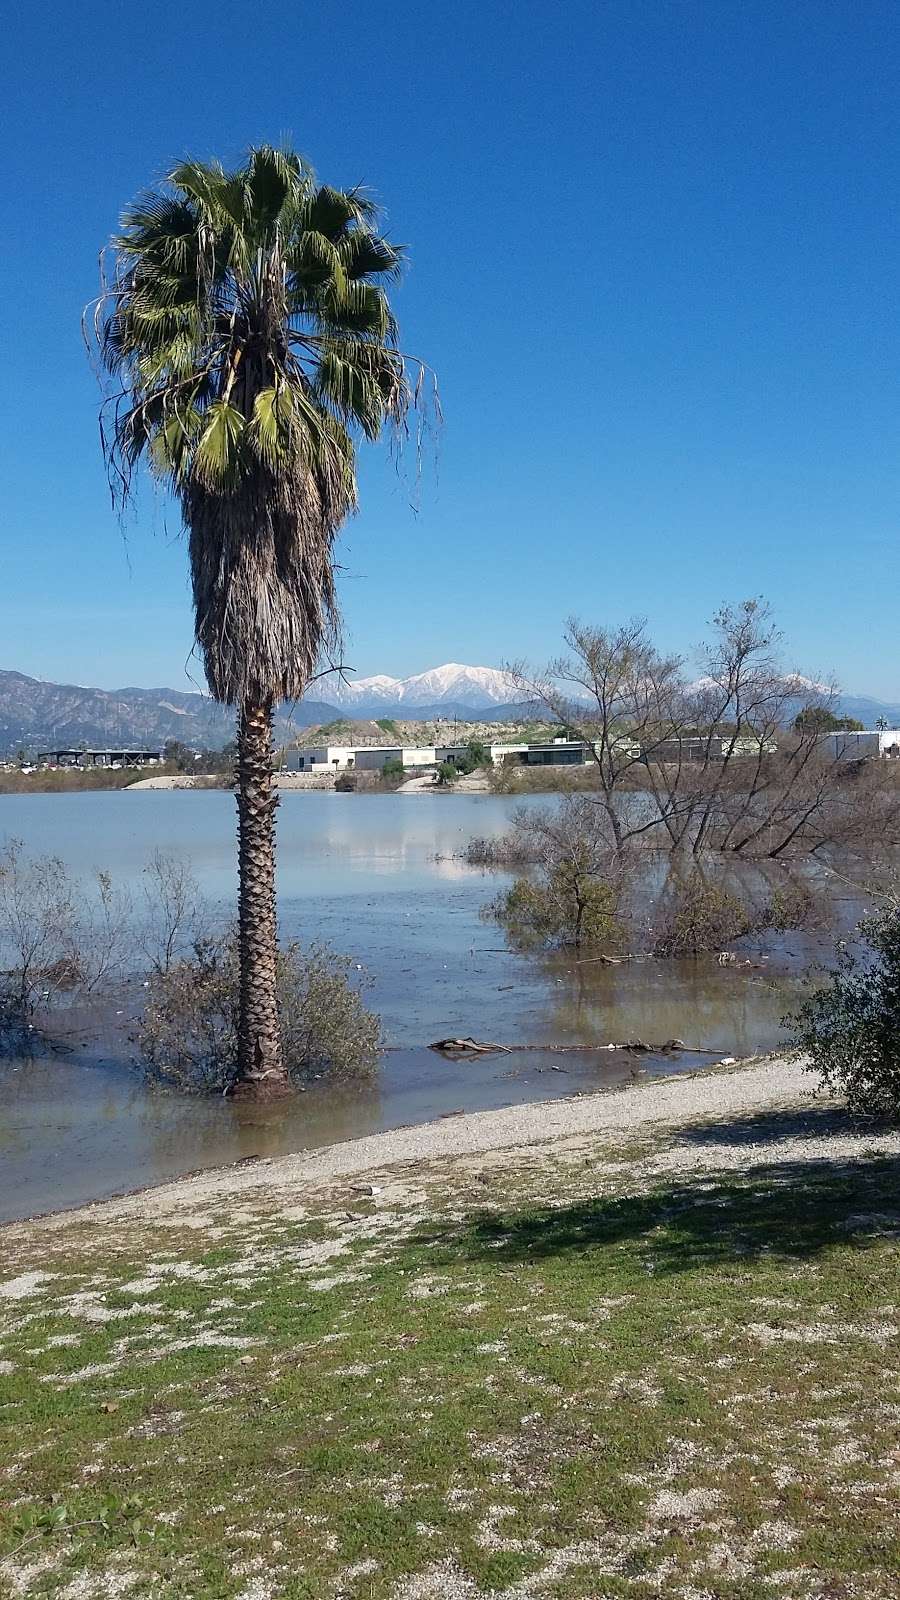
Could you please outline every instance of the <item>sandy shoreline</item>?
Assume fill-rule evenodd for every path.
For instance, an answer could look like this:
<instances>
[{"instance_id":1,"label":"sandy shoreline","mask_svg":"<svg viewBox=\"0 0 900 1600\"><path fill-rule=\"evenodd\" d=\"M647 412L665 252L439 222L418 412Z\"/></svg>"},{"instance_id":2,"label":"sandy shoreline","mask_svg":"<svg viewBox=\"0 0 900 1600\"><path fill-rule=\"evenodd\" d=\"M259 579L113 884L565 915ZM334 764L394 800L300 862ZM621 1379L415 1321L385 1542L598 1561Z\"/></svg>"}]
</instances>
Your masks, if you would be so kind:
<instances>
[{"instance_id":1,"label":"sandy shoreline","mask_svg":"<svg viewBox=\"0 0 900 1600\"><path fill-rule=\"evenodd\" d=\"M180 774L176 775L160 775L138 780L126 786L124 792L187 790L196 791L231 788L215 775L205 774ZM430 772L427 776L412 776L394 790L386 788L374 792L405 794L418 793L442 794L453 793L491 793L491 787L487 778L479 774L461 776L451 788L442 787L434 782L433 776ZM273 776L277 789L315 792L335 792L335 773L321 773L278 772Z\"/></svg>"},{"instance_id":2,"label":"sandy shoreline","mask_svg":"<svg viewBox=\"0 0 900 1600\"><path fill-rule=\"evenodd\" d=\"M307 1191L343 1180L453 1159L492 1157L497 1165L523 1151L592 1139L632 1139L646 1132L710 1119L723 1123L787 1110L812 1113L814 1106L831 1105L815 1095L815 1082L800 1061L769 1057L671 1078L657 1079L606 1092L459 1115L280 1157L254 1159L227 1167L206 1170L150 1188L71 1209L6 1224L0 1234L23 1228L50 1230L80 1222L102 1225L129 1221L195 1225L219 1209L265 1193L273 1209L299 1201ZM900 1153L900 1131L860 1127L836 1139L831 1135L819 1155L844 1156L871 1150ZM740 1164L754 1159L753 1140L744 1139L731 1152ZM703 1147L696 1147L696 1165L706 1165Z\"/></svg>"}]
</instances>

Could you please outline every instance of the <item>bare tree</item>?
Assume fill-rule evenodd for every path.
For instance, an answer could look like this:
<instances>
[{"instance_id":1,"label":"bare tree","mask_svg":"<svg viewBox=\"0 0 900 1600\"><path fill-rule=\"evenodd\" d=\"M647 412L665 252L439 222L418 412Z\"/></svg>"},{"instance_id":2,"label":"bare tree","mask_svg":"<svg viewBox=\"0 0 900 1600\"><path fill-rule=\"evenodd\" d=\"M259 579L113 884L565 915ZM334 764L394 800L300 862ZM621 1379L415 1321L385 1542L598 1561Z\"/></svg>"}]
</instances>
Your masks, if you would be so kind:
<instances>
[{"instance_id":1,"label":"bare tree","mask_svg":"<svg viewBox=\"0 0 900 1600\"><path fill-rule=\"evenodd\" d=\"M116 885L109 871L101 870L94 875L93 892L79 896L79 904L72 923L70 967L73 979L85 993L91 994L103 984L121 976L134 954L133 899L127 887Z\"/></svg>"},{"instance_id":2,"label":"bare tree","mask_svg":"<svg viewBox=\"0 0 900 1600\"><path fill-rule=\"evenodd\" d=\"M781 639L766 601L754 598L721 609L713 620L713 638L700 650L701 674L690 682L681 659L658 652L640 619L610 630L570 620L565 631L566 652L538 675L512 668L519 686L584 743L597 775L593 803L602 813L610 848L620 852L640 840L656 848L691 851L696 858L710 850L771 859L820 851L830 844L858 844L873 831L896 833L900 825L896 788L874 778L859 787L854 804L846 785L849 767L821 733L822 720L836 699L837 687L785 670L780 657ZM795 716L798 702L823 716ZM857 803L865 791L867 806Z\"/></svg>"},{"instance_id":3,"label":"bare tree","mask_svg":"<svg viewBox=\"0 0 900 1600\"><path fill-rule=\"evenodd\" d=\"M70 958L75 941L76 905L72 882L64 863L56 856L33 858L26 855L22 841L10 838L0 852L0 945L9 1001L20 1018L30 1014L40 993L51 985L54 976Z\"/></svg>"},{"instance_id":4,"label":"bare tree","mask_svg":"<svg viewBox=\"0 0 900 1600\"><path fill-rule=\"evenodd\" d=\"M621 851L629 841L662 827L674 830L673 806L625 805L623 796L646 789L646 763L652 752L677 735L684 723L687 691L681 658L662 655L648 638L645 621L637 618L617 628L592 627L572 618L565 627L566 653L551 661L543 673L534 675L519 665L510 669L523 695L534 699L586 746L596 766L599 794L611 845Z\"/></svg>"},{"instance_id":5,"label":"bare tree","mask_svg":"<svg viewBox=\"0 0 900 1600\"><path fill-rule=\"evenodd\" d=\"M191 947L204 920L200 890L189 864L180 858L157 849L144 869L142 887L147 913L142 932L142 948L156 973L167 973L175 960Z\"/></svg>"}]
</instances>

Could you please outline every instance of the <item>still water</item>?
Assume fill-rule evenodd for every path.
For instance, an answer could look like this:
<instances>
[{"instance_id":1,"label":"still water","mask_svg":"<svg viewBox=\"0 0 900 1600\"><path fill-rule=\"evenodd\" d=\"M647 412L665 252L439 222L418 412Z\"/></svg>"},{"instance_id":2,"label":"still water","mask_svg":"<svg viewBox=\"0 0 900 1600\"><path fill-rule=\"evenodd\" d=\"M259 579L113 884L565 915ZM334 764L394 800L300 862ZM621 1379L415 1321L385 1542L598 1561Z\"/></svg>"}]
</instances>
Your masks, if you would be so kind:
<instances>
[{"instance_id":1,"label":"still water","mask_svg":"<svg viewBox=\"0 0 900 1600\"><path fill-rule=\"evenodd\" d=\"M638 1074L687 1070L703 1058L689 1052L675 1057L520 1054L454 1064L426 1048L436 1038L463 1035L509 1043L595 1043L640 1038L654 1043L677 1037L698 1048L735 1056L774 1047L781 1037L780 1021L810 954L800 938L783 942L775 961L732 970L709 962L638 962L613 968L563 957L522 956L507 950L501 929L478 915L505 879L464 865L459 855L469 838L500 835L520 801L487 795L357 795L288 791L279 808L279 889L282 936L324 940L359 963L372 982L367 1001L381 1015L387 1048L376 1085L350 1094L312 1088L288 1111L260 1112L218 1101L187 1099L144 1088L130 1066L128 1044L75 1039L68 1055L0 1065L0 1221L77 1203L240 1158L293 1151L458 1112L605 1088ZM227 792L141 791L74 795L0 796L0 839L19 838L30 852L59 854L75 876L103 869L137 889L146 861L157 848L188 860L206 898L227 917L236 893L234 800Z\"/></svg>"}]
</instances>

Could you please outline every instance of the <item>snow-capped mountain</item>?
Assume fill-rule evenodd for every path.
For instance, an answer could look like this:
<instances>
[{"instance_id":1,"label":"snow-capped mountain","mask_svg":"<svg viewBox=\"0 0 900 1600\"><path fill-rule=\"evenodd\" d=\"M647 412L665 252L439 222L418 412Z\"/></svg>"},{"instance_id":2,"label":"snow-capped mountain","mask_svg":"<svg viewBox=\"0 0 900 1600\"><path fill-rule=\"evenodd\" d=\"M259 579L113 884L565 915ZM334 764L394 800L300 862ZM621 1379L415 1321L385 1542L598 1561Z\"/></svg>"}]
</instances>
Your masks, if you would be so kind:
<instances>
[{"instance_id":1,"label":"snow-capped mountain","mask_svg":"<svg viewBox=\"0 0 900 1600\"><path fill-rule=\"evenodd\" d=\"M506 704L522 698L511 675L498 669L454 663L449 663L400 680L383 674L341 682L338 678L321 680L316 686L317 693L331 702L350 709L362 706L406 707L452 705L481 709L491 706Z\"/></svg>"}]
</instances>

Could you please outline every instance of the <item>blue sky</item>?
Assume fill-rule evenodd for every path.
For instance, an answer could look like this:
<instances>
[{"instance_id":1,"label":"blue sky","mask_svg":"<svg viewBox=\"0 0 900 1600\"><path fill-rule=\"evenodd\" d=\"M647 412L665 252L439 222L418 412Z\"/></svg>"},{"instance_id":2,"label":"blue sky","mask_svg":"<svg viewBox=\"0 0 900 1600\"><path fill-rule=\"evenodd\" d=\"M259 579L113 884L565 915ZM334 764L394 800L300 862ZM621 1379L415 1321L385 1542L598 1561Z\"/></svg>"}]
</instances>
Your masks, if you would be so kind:
<instances>
[{"instance_id":1,"label":"blue sky","mask_svg":"<svg viewBox=\"0 0 900 1600\"><path fill-rule=\"evenodd\" d=\"M898 697L900 340L897 327L900 16L895 0L515 0L247 3L157 0L153 6L80 4L19 10L8 23L5 101L3 428L0 433L4 536L0 612L0 667L102 686L184 685L191 630L184 546L173 511L147 494L123 535L110 507L96 434L97 391L80 343L80 308L96 289L98 251L127 199L185 153L235 160L249 143L288 137L333 184L367 183L384 199L392 235L409 244L412 266L397 301L406 346L438 369L445 414L437 470L427 462L416 514L390 462L369 448L361 468L362 508L341 541L348 661L361 672L410 673L449 659L486 663L552 653L570 611L599 622L646 614L662 645L689 651L720 601L762 592L775 603L795 663L818 674L834 668L847 688Z\"/></svg>"}]
</instances>

